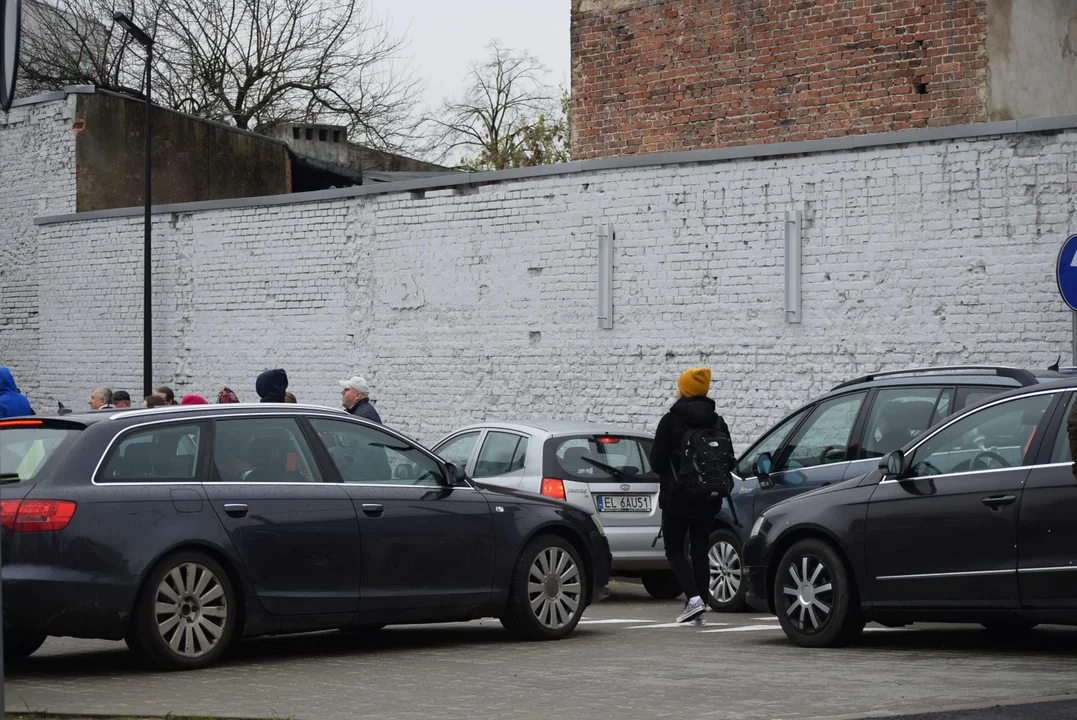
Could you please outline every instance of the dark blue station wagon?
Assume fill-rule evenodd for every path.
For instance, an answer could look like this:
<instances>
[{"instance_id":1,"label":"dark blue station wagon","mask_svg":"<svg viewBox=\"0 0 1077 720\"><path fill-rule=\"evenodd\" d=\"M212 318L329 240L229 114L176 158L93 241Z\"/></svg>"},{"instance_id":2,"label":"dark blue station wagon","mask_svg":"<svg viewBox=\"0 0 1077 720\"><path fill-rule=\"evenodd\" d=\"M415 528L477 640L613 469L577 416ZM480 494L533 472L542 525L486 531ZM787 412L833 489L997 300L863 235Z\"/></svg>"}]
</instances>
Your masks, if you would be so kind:
<instances>
[{"instance_id":1,"label":"dark blue station wagon","mask_svg":"<svg viewBox=\"0 0 1077 720\"><path fill-rule=\"evenodd\" d=\"M498 617L509 632L526 639L558 639L573 631L587 605L604 594L612 558L602 527L592 516L563 502L471 482L456 468L400 434L329 408L267 404L167 408L0 420L0 460L5 658L15 662L33 653L49 635L126 640L150 665L185 670L212 664L238 637L339 628L347 632L370 633L386 625Z\"/></svg>"}]
</instances>

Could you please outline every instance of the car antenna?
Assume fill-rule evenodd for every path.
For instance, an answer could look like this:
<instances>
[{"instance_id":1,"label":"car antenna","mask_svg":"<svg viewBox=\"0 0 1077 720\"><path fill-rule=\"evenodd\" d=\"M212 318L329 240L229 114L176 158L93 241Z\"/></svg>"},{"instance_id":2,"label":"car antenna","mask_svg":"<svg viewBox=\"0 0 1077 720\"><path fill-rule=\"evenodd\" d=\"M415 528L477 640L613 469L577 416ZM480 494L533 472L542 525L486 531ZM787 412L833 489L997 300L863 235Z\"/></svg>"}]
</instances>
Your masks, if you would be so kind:
<instances>
[{"instance_id":1,"label":"car antenna","mask_svg":"<svg viewBox=\"0 0 1077 720\"><path fill-rule=\"evenodd\" d=\"M1048 367L1048 371L1058 372L1060 367L1061 355L1060 355L1054 364Z\"/></svg>"},{"instance_id":2,"label":"car antenna","mask_svg":"<svg viewBox=\"0 0 1077 720\"><path fill-rule=\"evenodd\" d=\"M73 411L70 409L65 407L62 402L58 402L58 414L61 415L71 414Z\"/></svg>"}]
</instances>

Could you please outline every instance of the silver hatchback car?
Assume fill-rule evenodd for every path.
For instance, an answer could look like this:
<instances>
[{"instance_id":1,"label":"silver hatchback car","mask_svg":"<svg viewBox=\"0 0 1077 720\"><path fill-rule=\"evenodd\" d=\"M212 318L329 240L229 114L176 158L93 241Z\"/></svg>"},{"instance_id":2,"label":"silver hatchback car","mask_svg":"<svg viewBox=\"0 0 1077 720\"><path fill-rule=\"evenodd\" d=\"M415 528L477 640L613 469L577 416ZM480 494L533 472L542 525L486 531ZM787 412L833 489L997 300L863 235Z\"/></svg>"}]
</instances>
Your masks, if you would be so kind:
<instances>
[{"instance_id":1,"label":"silver hatchback car","mask_svg":"<svg viewBox=\"0 0 1077 720\"><path fill-rule=\"evenodd\" d=\"M434 445L434 451L444 459L466 469L468 476L482 483L523 490L560 499L597 514L606 532L613 558L612 571L616 576L641 578L652 597L675 598L681 591L669 567L659 535L662 514L658 508L659 482L647 459L653 442L653 435L630 429L598 423L551 421L521 421L517 422L492 422L460 428Z\"/></svg>"}]
</instances>

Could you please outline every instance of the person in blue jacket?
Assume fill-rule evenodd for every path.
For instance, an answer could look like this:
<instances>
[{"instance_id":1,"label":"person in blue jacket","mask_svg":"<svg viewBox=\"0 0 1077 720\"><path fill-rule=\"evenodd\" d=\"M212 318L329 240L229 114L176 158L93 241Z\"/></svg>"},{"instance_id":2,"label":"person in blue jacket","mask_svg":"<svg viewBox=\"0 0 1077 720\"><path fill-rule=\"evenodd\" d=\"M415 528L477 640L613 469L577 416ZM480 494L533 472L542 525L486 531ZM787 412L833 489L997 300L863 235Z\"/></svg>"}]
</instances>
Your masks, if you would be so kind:
<instances>
[{"instance_id":1,"label":"person in blue jacket","mask_svg":"<svg viewBox=\"0 0 1077 720\"><path fill-rule=\"evenodd\" d=\"M30 404L27 398L19 392L10 370L6 367L0 367L0 418L25 416L33 414Z\"/></svg>"}]
</instances>

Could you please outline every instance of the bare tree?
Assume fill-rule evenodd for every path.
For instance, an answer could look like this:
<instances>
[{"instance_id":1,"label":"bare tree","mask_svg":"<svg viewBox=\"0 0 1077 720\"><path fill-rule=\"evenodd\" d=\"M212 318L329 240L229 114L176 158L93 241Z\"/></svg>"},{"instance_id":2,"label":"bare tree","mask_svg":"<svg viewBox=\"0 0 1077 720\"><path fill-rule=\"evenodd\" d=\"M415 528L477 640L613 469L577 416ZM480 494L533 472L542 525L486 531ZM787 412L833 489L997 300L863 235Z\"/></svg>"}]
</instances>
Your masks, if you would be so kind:
<instances>
[{"instance_id":1,"label":"bare tree","mask_svg":"<svg viewBox=\"0 0 1077 720\"><path fill-rule=\"evenodd\" d=\"M126 12L156 36L154 83L156 99L170 107L258 132L283 122L328 122L347 125L352 135L373 146L396 149L412 142L417 124L413 118L422 87L400 57L406 42L392 34L390 27L373 19L362 0L124 0L49 0L54 6L34 0L37 14L62 20L27 24L22 62L27 83L36 89L88 82L104 88L130 92L139 87L141 57L110 19L115 9Z\"/></svg>"},{"instance_id":2,"label":"bare tree","mask_svg":"<svg viewBox=\"0 0 1077 720\"><path fill-rule=\"evenodd\" d=\"M141 62L133 52L131 40L112 21L112 13L117 10L127 12L152 33L156 24L156 16L145 17L135 9L134 2L120 3L107 0L59 0L55 4L34 0L25 3L20 54L20 73L19 94L27 95L50 90L57 90L71 84L89 84L141 96L143 72Z\"/></svg>"},{"instance_id":3,"label":"bare tree","mask_svg":"<svg viewBox=\"0 0 1077 720\"><path fill-rule=\"evenodd\" d=\"M458 153L465 153L459 165L469 169L500 169L565 161L567 157L567 126L552 88L545 83L546 68L535 57L505 48L499 41L493 41L489 47L489 56L484 62L471 64L463 97L443 102L439 115L431 120L439 130L436 140L444 159Z\"/></svg>"}]
</instances>

